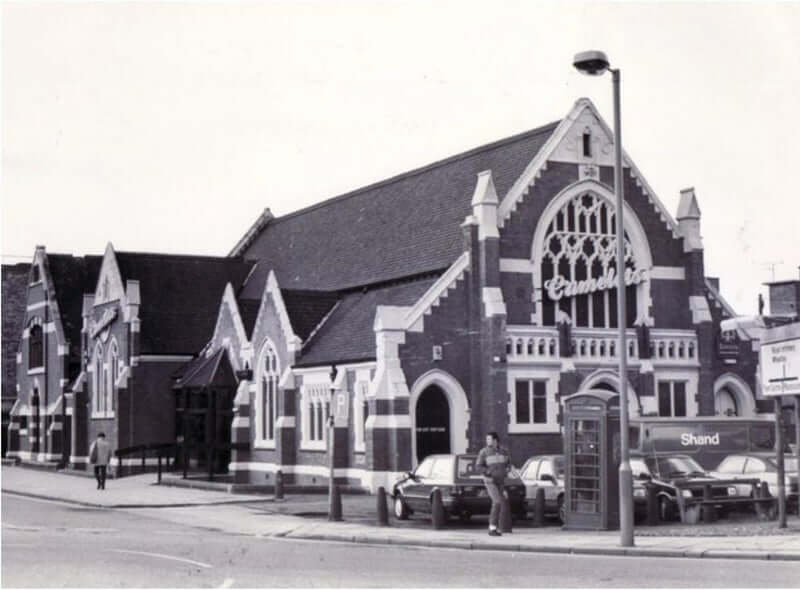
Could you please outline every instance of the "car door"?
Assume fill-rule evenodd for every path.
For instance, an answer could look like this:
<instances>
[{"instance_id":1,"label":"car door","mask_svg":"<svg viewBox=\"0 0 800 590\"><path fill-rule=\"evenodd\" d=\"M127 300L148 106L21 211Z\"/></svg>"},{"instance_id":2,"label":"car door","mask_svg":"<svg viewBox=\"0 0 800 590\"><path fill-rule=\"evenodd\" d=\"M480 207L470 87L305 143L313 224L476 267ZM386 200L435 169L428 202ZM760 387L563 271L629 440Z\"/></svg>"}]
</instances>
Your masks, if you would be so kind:
<instances>
[{"instance_id":1,"label":"car door","mask_svg":"<svg viewBox=\"0 0 800 590\"><path fill-rule=\"evenodd\" d=\"M531 505L535 501L537 486L538 486L537 475L540 463L540 459L531 459L524 468L521 475L526 492L526 498Z\"/></svg>"},{"instance_id":2,"label":"car door","mask_svg":"<svg viewBox=\"0 0 800 590\"><path fill-rule=\"evenodd\" d=\"M453 486L454 476L454 457L450 456L440 456L435 459L430 476L422 490L425 502L425 511L431 511L430 497L434 488L438 487L443 495L447 495Z\"/></svg>"},{"instance_id":3,"label":"car door","mask_svg":"<svg viewBox=\"0 0 800 590\"><path fill-rule=\"evenodd\" d=\"M434 457L431 456L426 458L413 472L414 477L404 484L402 492L406 504L414 511L427 509L427 496L424 492L425 488L430 486L430 477L434 462Z\"/></svg>"},{"instance_id":4,"label":"car door","mask_svg":"<svg viewBox=\"0 0 800 590\"><path fill-rule=\"evenodd\" d=\"M546 505L550 508L556 507L557 499L560 490L556 480L556 470L552 458L546 458L541 461L537 476L537 486L544 489L545 501ZM543 479L546 476L550 476L553 480Z\"/></svg>"}]
</instances>

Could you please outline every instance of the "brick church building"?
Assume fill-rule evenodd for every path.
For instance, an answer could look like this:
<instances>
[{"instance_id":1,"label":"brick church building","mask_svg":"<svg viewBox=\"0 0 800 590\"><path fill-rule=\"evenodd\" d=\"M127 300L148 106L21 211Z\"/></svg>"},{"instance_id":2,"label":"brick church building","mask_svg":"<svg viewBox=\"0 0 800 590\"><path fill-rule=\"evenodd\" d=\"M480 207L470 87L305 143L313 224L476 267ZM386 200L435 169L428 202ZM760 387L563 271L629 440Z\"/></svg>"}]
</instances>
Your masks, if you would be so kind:
<instances>
[{"instance_id":1,"label":"brick church building","mask_svg":"<svg viewBox=\"0 0 800 590\"><path fill-rule=\"evenodd\" d=\"M213 333L199 357L181 371L174 386L178 396L215 387L231 389L230 430L235 447L228 467L239 482L263 482L280 469L290 483L313 485L327 481L329 437L335 436L335 477L347 485L372 489L388 483L428 453L478 451L487 431L496 430L518 465L532 453L561 452L561 398L589 388L617 390L616 272L626 273L630 415L688 416L721 414L749 416L769 409L755 390L756 355L749 342L721 338L719 323L735 314L719 293L718 282L705 276L700 207L693 188L682 191L674 219L631 159L624 155L625 227L625 268L616 268L612 133L589 100L579 99L563 120L443 160L276 219L266 210L230 254L258 263L240 287L230 284L220 298ZM348 417L330 430L326 421L333 412Z\"/></svg>"}]
</instances>

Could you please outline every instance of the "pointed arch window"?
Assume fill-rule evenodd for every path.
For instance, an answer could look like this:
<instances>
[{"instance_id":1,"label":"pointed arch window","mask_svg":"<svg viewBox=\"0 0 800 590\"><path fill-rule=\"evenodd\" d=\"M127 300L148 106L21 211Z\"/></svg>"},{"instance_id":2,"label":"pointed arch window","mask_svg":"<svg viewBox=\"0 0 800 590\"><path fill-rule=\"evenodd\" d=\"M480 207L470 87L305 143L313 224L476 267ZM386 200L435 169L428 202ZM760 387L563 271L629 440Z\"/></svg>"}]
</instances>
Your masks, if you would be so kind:
<instances>
[{"instance_id":1,"label":"pointed arch window","mask_svg":"<svg viewBox=\"0 0 800 590\"><path fill-rule=\"evenodd\" d=\"M44 364L43 330L40 322L34 322L29 329L28 342L28 369L33 369L42 368Z\"/></svg>"},{"instance_id":2,"label":"pointed arch window","mask_svg":"<svg viewBox=\"0 0 800 590\"><path fill-rule=\"evenodd\" d=\"M554 327L559 310L568 315L574 327L617 328L616 297L616 218L614 205L591 191L571 197L557 212L548 226L543 239L541 263L542 293L542 324ZM632 278L625 292L628 300L626 323L631 328L637 315L636 283L641 281L629 235L625 232L623 273Z\"/></svg>"},{"instance_id":3,"label":"pointed arch window","mask_svg":"<svg viewBox=\"0 0 800 590\"><path fill-rule=\"evenodd\" d=\"M105 397L105 406L107 414L113 415L115 408L116 388L116 384L120 374L119 350L116 341L112 341L109 351L105 371L105 379L107 380L104 391Z\"/></svg>"},{"instance_id":4,"label":"pointed arch window","mask_svg":"<svg viewBox=\"0 0 800 590\"><path fill-rule=\"evenodd\" d=\"M108 378L107 371L107 366L102 345L99 342L96 347L92 363L92 417L106 417L108 412L106 395Z\"/></svg>"},{"instance_id":5,"label":"pointed arch window","mask_svg":"<svg viewBox=\"0 0 800 590\"><path fill-rule=\"evenodd\" d=\"M280 365L277 353L271 342L267 341L262 349L257 370L256 415L256 442L262 445L272 446L275 442L276 426L278 414L278 389L280 378Z\"/></svg>"}]
</instances>

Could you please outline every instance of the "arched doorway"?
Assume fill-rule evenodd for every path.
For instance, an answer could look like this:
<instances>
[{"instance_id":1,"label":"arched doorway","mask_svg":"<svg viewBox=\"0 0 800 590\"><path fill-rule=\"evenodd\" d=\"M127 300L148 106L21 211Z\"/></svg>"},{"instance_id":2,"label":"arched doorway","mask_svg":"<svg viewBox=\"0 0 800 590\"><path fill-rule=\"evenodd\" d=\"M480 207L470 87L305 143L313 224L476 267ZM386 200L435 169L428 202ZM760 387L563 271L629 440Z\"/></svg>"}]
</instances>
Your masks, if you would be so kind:
<instances>
[{"instance_id":1,"label":"arched doorway","mask_svg":"<svg viewBox=\"0 0 800 590\"><path fill-rule=\"evenodd\" d=\"M437 385L431 384L422 391L416 404L415 415L416 458L419 462L425 457L431 454L451 452L450 435L450 406L445 392Z\"/></svg>"},{"instance_id":2,"label":"arched doorway","mask_svg":"<svg viewBox=\"0 0 800 590\"><path fill-rule=\"evenodd\" d=\"M727 388L723 388L715 393L715 414L722 416L738 416L738 408L735 395Z\"/></svg>"}]
</instances>

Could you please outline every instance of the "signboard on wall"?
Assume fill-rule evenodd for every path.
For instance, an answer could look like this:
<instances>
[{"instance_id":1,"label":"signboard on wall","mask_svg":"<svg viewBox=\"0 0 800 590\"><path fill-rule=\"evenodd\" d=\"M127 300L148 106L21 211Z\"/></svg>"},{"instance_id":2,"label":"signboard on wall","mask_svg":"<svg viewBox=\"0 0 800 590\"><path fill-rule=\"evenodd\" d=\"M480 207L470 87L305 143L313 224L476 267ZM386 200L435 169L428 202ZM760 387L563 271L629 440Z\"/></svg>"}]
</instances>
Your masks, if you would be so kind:
<instances>
[{"instance_id":1,"label":"signboard on wall","mask_svg":"<svg viewBox=\"0 0 800 590\"><path fill-rule=\"evenodd\" d=\"M800 324L795 324L767 331L760 348L761 383L763 395L767 397L786 395L800 395ZM796 325L796 329L787 330L786 328L794 328Z\"/></svg>"}]
</instances>

